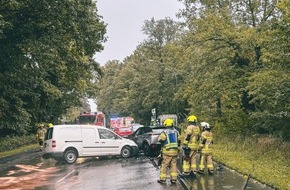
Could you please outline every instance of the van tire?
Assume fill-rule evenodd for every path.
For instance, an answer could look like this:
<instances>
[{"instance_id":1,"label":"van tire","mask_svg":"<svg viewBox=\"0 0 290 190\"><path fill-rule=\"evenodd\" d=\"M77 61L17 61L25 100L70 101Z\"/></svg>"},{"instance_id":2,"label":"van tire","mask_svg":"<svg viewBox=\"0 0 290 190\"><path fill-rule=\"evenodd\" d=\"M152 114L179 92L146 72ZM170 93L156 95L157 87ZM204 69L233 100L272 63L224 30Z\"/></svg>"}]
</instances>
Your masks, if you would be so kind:
<instances>
[{"instance_id":1,"label":"van tire","mask_svg":"<svg viewBox=\"0 0 290 190\"><path fill-rule=\"evenodd\" d=\"M128 146L124 146L121 151L121 156L124 158L128 158L132 156L132 149Z\"/></svg>"},{"instance_id":2,"label":"van tire","mask_svg":"<svg viewBox=\"0 0 290 190\"><path fill-rule=\"evenodd\" d=\"M76 150L71 148L69 149L67 149L64 154L64 158L65 162L69 164L73 164L77 159L78 158L78 154Z\"/></svg>"}]
</instances>

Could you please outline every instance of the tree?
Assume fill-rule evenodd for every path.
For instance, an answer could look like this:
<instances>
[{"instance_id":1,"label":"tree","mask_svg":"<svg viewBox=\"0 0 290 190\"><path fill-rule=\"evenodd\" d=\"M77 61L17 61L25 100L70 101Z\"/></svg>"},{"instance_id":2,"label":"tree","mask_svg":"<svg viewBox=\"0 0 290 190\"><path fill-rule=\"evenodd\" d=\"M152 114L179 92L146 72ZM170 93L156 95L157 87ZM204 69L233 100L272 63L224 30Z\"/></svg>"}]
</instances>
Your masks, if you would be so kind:
<instances>
[{"instance_id":1,"label":"tree","mask_svg":"<svg viewBox=\"0 0 290 190\"><path fill-rule=\"evenodd\" d=\"M99 65L91 58L96 51L102 50L102 43L105 39L102 36L106 33L105 25L97 13L96 5L90 0L80 2L65 0L67 1L48 1L22 0L20 1L6 1L1 3L0 10L0 21L1 25L0 32L0 87L0 113L1 117L0 126L1 134L22 134L26 132L29 125L38 122L48 121L50 122L55 121L71 107L81 105L80 98L86 95L87 89L93 84L94 78L93 72L99 73Z\"/></svg>"},{"instance_id":2,"label":"tree","mask_svg":"<svg viewBox=\"0 0 290 190\"><path fill-rule=\"evenodd\" d=\"M188 98L192 113L201 113L203 119L212 120L212 122L221 122L226 132L232 131L236 134L246 134L254 132L278 133L285 135L285 127L280 124L289 122L289 117L287 116L275 120L269 125L266 118L269 114L274 115L284 113L288 113L287 107L288 103L285 99L272 94L266 93L269 95L264 97L262 90L254 90L259 87L267 86L267 82L276 86L269 88L279 94L288 93L287 75L289 74L288 61L281 57L285 56L289 50L286 44L281 41L286 38L285 32L274 28L284 25L280 22L281 12L277 6L277 1L184 1L187 6L182 15L186 15L189 31L185 39L187 41L185 49L194 51L183 56L191 57L190 62L187 67L192 69L192 74L195 78L188 78L183 88L188 95L183 96ZM261 101L265 102L267 100L276 106L278 101L281 106L273 110L261 108ZM259 78L270 73L276 76L283 76L282 80L276 80L272 77L264 78L263 82ZM191 86L195 90L195 94L189 94L193 91L187 86ZM193 13L188 12L194 7L196 7ZM281 35L277 38L278 32ZM283 48L279 48L281 43Z\"/></svg>"}]
</instances>

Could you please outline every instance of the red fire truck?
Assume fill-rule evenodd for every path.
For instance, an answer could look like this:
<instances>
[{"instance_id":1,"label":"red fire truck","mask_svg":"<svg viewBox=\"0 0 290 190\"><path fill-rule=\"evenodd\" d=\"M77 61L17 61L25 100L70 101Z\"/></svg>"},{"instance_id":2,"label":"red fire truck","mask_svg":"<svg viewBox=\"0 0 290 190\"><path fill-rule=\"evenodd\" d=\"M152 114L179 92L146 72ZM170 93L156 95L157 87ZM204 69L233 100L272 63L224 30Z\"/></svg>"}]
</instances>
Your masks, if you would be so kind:
<instances>
[{"instance_id":1,"label":"red fire truck","mask_svg":"<svg viewBox=\"0 0 290 190\"><path fill-rule=\"evenodd\" d=\"M132 126L134 123L134 119L131 117L111 117L110 120L110 127L114 132L123 137L127 137L129 135L133 133Z\"/></svg>"},{"instance_id":2,"label":"red fire truck","mask_svg":"<svg viewBox=\"0 0 290 190\"><path fill-rule=\"evenodd\" d=\"M82 124L95 125L99 126L106 127L106 117L104 113L100 112L81 112L79 116L78 117L78 124Z\"/></svg>"},{"instance_id":3,"label":"red fire truck","mask_svg":"<svg viewBox=\"0 0 290 190\"><path fill-rule=\"evenodd\" d=\"M116 128L120 128L132 126L134 123L134 119L131 117L111 117L110 120L110 126L112 129Z\"/></svg>"}]
</instances>

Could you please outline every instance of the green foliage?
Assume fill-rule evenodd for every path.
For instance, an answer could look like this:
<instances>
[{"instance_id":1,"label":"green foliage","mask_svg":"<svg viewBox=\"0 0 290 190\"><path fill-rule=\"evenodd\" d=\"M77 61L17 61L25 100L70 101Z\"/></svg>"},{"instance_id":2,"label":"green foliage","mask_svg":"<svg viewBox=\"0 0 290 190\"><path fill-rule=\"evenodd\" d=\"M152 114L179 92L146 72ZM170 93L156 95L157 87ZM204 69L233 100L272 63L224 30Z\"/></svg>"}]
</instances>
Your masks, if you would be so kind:
<instances>
[{"instance_id":1,"label":"green foliage","mask_svg":"<svg viewBox=\"0 0 290 190\"><path fill-rule=\"evenodd\" d=\"M15 1L5 1L0 4L0 89L0 126L1 136L12 134L24 134L29 132L29 125L44 121L56 123L61 116L64 115L69 108L81 106L81 99L86 96L92 96L96 93L90 89L95 88L97 79L100 77L100 70L99 65L92 58L95 52L102 50L102 42L106 41L103 37L106 31L104 24L97 12L95 3L89 0L80 2L74 1L52 1L19 0Z\"/></svg>"},{"instance_id":2,"label":"green foliage","mask_svg":"<svg viewBox=\"0 0 290 190\"><path fill-rule=\"evenodd\" d=\"M26 136L11 136L13 137L8 136L4 138L1 138L0 143L0 152L3 152L13 150L26 145L37 144L35 135L28 135Z\"/></svg>"},{"instance_id":3,"label":"green foliage","mask_svg":"<svg viewBox=\"0 0 290 190\"><path fill-rule=\"evenodd\" d=\"M287 11L288 1L260 1L256 0L249 2L235 0L231 1L193 1L183 0L186 7L179 15L186 19L183 25L173 22L168 19L145 21L142 31L148 36L126 60L116 68L114 75L104 76L101 89L106 89L98 95L102 110L110 107L110 111L119 114L130 114L149 123L152 108L157 108L157 114L168 113L178 113L181 120L191 113L197 115L199 121L205 120L214 125L218 133L226 134L228 136L239 134L244 137L254 134L271 134L289 140L289 79L289 39L289 15ZM180 27L185 25L186 31Z\"/></svg>"},{"instance_id":4,"label":"green foliage","mask_svg":"<svg viewBox=\"0 0 290 190\"><path fill-rule=\"evenodd\" d=\"M259 129L262 129L258 126L264 126L263 131L271 134L275 134L289 139L290 138L289 130L290 114L289 116L290 107L290 101L289 97L290 91L290 73L286 71L270 70L264 70L253 74L250 78L250 82L248 86L249 94L254 98L250 101L255 104L256 110L250 114L251 118L256 121L254 126Z\"/></svg>"}]
</instances>

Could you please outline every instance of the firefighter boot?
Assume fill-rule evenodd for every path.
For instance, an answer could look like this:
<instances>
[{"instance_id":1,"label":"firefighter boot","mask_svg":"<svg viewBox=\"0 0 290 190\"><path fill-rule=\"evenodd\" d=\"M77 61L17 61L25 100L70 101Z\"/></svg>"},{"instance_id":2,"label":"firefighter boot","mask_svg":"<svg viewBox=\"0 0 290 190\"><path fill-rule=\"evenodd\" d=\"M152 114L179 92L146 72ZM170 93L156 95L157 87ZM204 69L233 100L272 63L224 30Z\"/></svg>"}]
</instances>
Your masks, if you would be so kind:
<instances>
[{"instance_id":1,"label":"firefighter boot","mask_svg":"<svg viewBox=\"0 0 290 190\"><path fill-rule=\"evenodd\" d=\"M214 170L209 169L208 172L210 174L214 174Z\"/></svg>"},{"instance_id":2,"label":"firefighter boot","mask_svg":"<svg viewBox=\"0 0 290 190\"><path fill-rule=\"evenodd\" d=\"M172 184L176 184L176 180L172 180L172 178L170 181Z\"/></svg>"},{"instance_id":3,"label":"firefighter boot","mask_svg":"<svg viewBox=\"0 0 290 190\"><path fill-rule=\"evenodd\" d=\"M186 178L190 177L190 173L188 172L182 172L182 175L181 173L180 177L185 178Z\"/></svg>"},{"instance_id":4,"label":"firefighter boot","mask_svg":"<svg viewBox=\"0 0 290 190\"><path fill-rule=\"evenodd\" d=\"M191 178L195 178L196 174L196 171L191 171L189 175Z\"/></svg>"},{"instance_id":5,"label":"firefighter boot","mask_svg":"<svg viewBox=\"0 0 290 190\"><path fill-rule=\"evenodd\" d=\"M161 179L157 180L157 182L161 184L165 184L167 182L164 180L159 180Z\"/></svg>"},{"instance_id":6,"label":"firefighter boot","mask_svg":"<svg viewBox=\"0 0 290 190\"><path fill-rule=\"evenodd\" d=\"M200 174L204 174L204 170L199 170L198 173Z\"/></svg>"}]
</instances>

